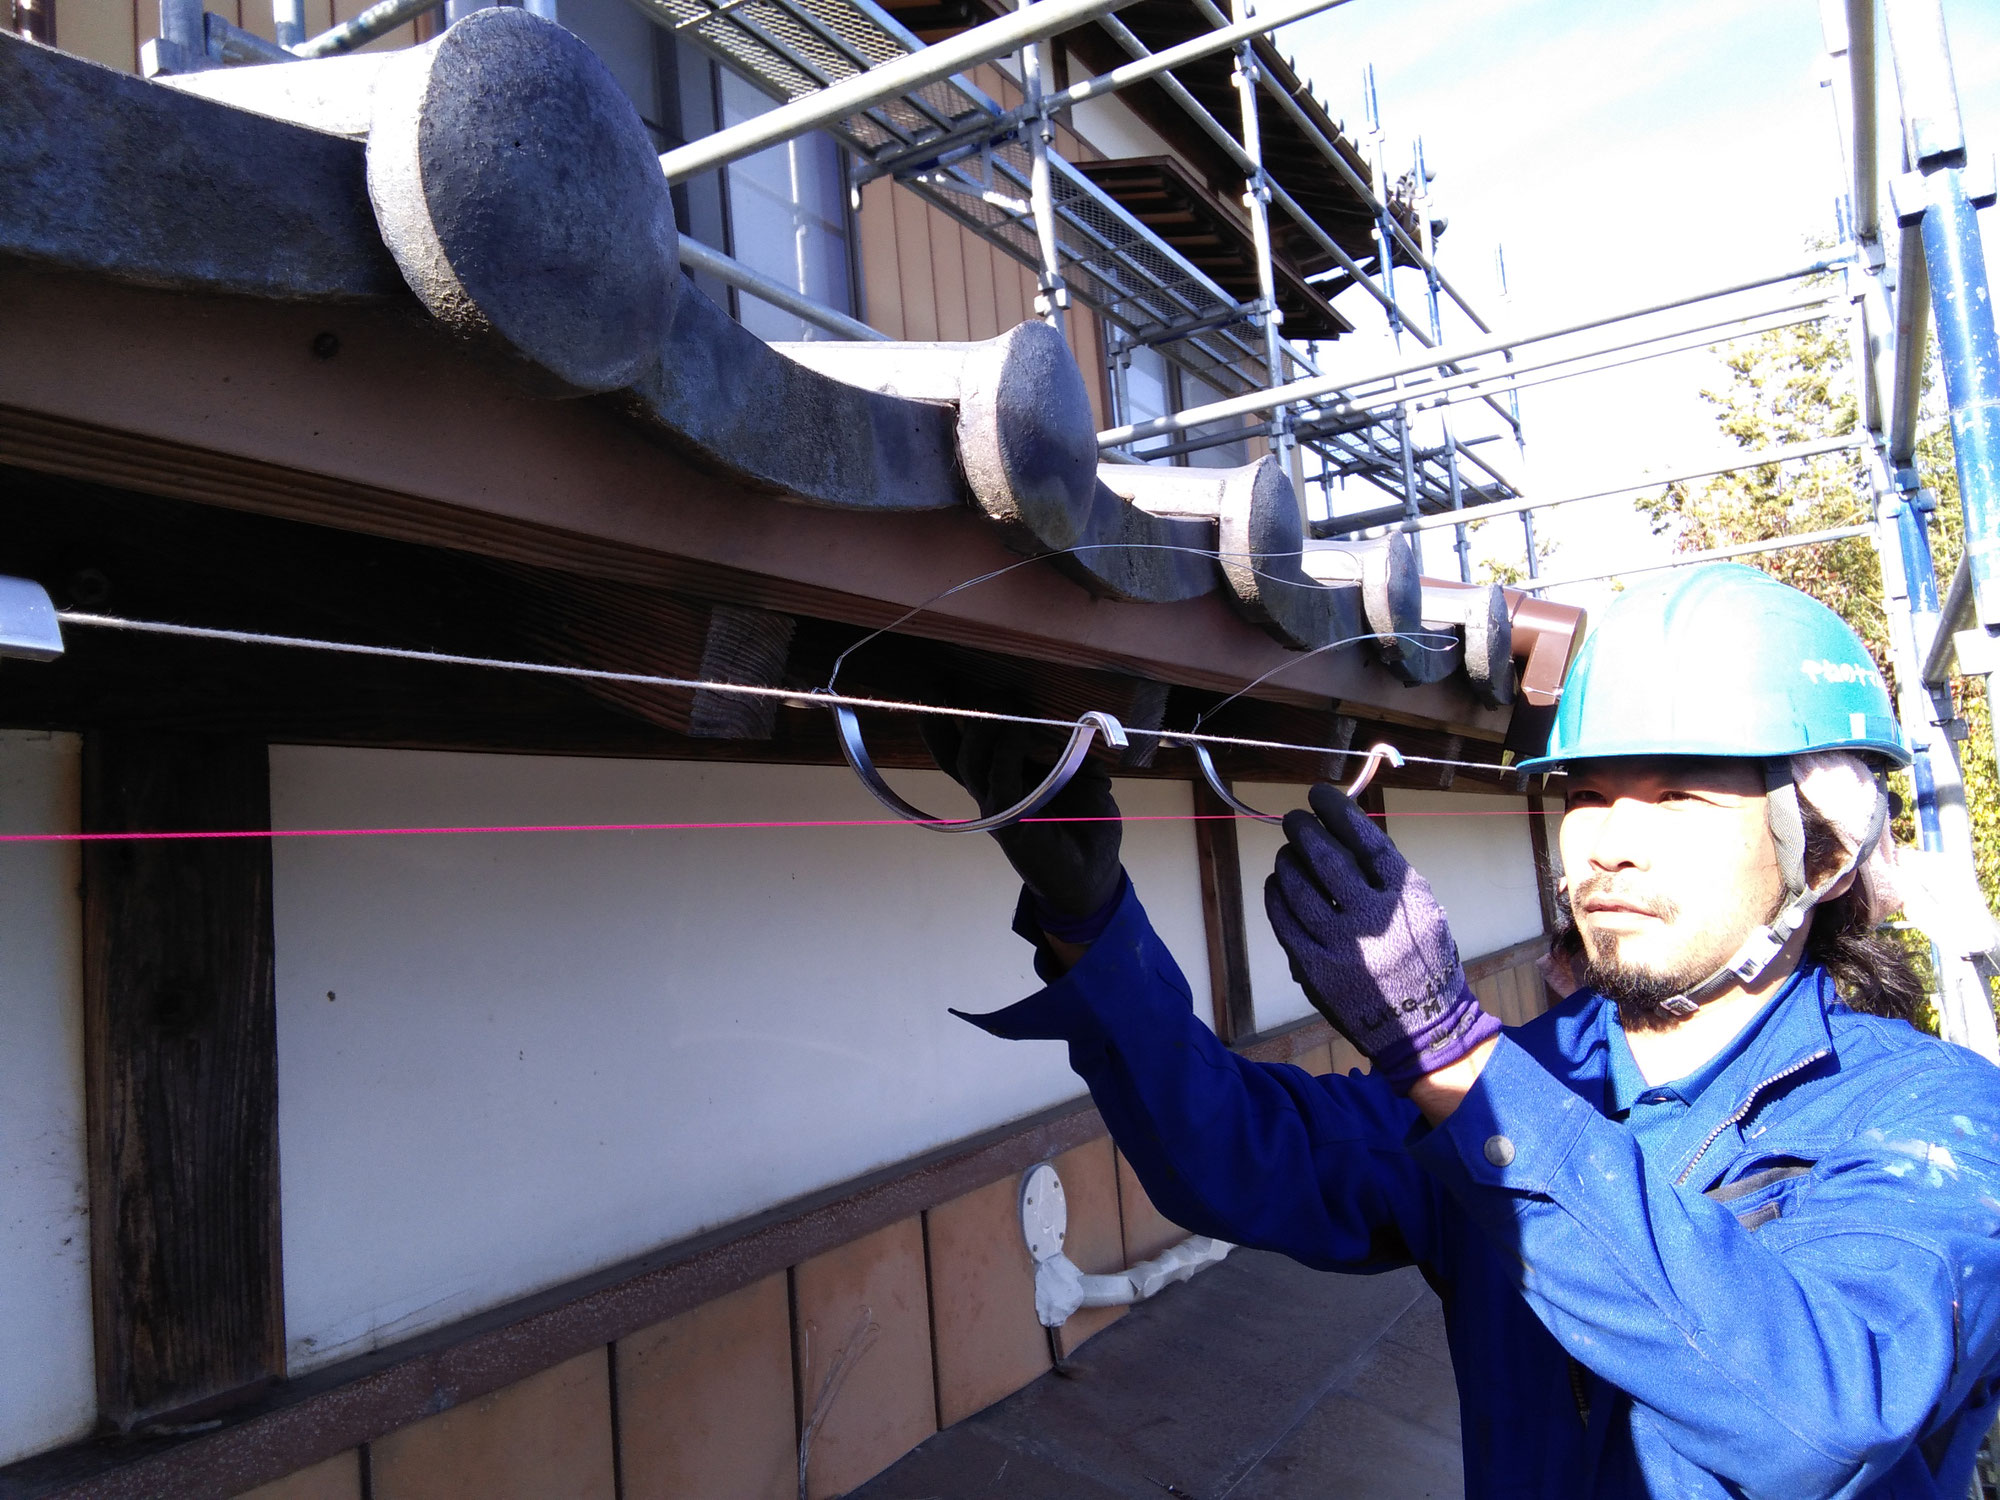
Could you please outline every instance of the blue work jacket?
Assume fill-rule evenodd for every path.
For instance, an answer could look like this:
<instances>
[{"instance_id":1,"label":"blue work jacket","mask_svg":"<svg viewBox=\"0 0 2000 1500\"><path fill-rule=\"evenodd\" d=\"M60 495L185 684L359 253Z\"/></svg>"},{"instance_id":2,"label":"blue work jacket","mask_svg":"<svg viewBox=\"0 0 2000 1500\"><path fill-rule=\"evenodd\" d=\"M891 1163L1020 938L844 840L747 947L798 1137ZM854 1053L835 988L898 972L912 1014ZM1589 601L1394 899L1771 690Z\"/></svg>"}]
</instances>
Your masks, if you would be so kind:
<instances>
[{"instance_id":1,"label":"blue work jacket","mask_svg":"<svg viewBox=\"0 0 2000 1500\"><path fill-rule=\"evenodd\" d=\"M1478 1081L1449 1120L1432 1129L1408 1101L1368 1074L1323 1077L1234 1055L1195 1018L1188 985L1129 888L1110 925L1073 968L1027 1000L973 1021L1000 1037L1058 1039L1156 1206L1186 1229L1348 1273L1417 1265L1443 1301L1461 1406L1468 1497L1853 1497L1966 1500L1976 1448L2000 1401L2000 1071L1968 1051L1841 1005L1823 970L1802 974L1740 1054L1701 1092L1651 1164L1611 1109L1606 999L1587 990L1500 1039Z\"/></svg>"}]
</instances>

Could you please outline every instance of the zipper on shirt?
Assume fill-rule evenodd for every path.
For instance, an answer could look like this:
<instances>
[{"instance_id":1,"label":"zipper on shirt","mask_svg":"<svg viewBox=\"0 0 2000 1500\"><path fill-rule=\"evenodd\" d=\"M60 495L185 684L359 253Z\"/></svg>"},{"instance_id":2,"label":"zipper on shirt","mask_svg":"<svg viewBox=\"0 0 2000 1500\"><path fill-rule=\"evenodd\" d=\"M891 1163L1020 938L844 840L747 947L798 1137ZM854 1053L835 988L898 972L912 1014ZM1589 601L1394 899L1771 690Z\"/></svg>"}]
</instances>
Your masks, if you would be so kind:
<instances>
[{"instance_id":1,"label":"zipper on shirt","mask_svg":"<svg viewBox=\"0 0 2000 1500\"><path fill-rule=\"evenodd\" d=\"M1687 1166L1676 1180L1676 1186L1684 1186L1708 1150L1725 1130L1741 1122L1751 1113L1766 1090L1830 1055L1830 1050L1823 1048L1797 1061L1756 1085L1738 1108L1716 1126L1702 1143Z\"/></svg>"}]
</instances>

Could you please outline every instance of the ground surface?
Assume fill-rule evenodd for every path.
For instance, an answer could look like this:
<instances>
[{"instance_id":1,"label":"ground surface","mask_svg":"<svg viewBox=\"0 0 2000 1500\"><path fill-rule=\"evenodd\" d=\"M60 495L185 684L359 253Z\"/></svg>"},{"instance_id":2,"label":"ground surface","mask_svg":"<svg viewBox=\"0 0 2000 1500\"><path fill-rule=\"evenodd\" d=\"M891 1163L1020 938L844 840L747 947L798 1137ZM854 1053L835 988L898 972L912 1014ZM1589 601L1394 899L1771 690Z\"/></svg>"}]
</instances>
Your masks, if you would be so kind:
<instances>
[{"instance_id":1,"label":"ground surface","mask_svg":"<svg viewBox=\"0 0 2000 1500\"><path fill-rule=\"evenodd\" d=\"M1239 1250L1224 1263L1136 1308L1077 1352L1071 1379L1052 1374L936 1436L850 1496L850 1500L1078 1500L1424 1500L1463 1494L1457 1407L1438 1302L1414 1271L1365 1278L1316 1273L1278 1256Z\"/></svg>"}]
</instances>

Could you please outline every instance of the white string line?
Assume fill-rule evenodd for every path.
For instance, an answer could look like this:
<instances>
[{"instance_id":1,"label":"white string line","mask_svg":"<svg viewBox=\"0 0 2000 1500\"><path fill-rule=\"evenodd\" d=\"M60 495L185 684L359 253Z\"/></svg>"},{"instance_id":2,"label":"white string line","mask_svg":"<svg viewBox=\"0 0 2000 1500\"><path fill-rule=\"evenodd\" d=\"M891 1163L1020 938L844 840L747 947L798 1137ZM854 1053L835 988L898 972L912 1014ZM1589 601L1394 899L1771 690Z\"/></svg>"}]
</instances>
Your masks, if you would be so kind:
<instances>
[{"instance_id":1,"label":"white string line","mask_svg":"<svg viewBox=\"0 0 2000 1500\"><path fill-rule=\"evenodd\" d=\"M712 692L778 700L802 708L841 707L932 715L1073 731L1082 722L830 692L820 689L779 688L439 652L108 616L60 609L54 617L66 625L247 645L315 650L348 655L519 672L556 677ZM1199 743L1228 747L1347 757L1365 756L1369 751L1124 725L1128 735L1148 736L1168 743ZM1492 763L1406 755L1407 762L1492 772L1513 769ZM1376 638L1370 635L1335 645Z\"/></svg>"}]
</instances>

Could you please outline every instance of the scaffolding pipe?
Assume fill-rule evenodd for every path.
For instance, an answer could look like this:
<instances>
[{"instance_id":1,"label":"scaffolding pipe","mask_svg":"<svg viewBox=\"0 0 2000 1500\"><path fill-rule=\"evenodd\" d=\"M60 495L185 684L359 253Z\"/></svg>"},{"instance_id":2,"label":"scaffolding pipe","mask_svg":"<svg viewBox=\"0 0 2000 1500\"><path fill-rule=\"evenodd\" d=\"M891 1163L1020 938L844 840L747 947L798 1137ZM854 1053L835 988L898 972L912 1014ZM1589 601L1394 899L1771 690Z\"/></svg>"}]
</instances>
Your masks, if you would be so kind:
<instances>
[{"instance_id":1,"label":"scaffolding pipe","mask_svg":"<svg viewBox=\"0 0 2000 1500\"><path fill-rule=\"evenodd\" d=\"M850 340L889 341L889 336L847 315L808 299L797 291L725 254L682 234L678 239L679 262L685 267L711 276L740 291L747 292L820 328Z\"/></svg>"},{"instance_id":2,"label":"scaffolding pipe","mask_svg":"<svg viewBox=\"0 0 2000 1500\"><path fill-rule=\"evenodd\" d=\"M1922 221L1922 236L1950 415L1955 461L1964 518L1965 548L1977 618L1981 625L2000 625L2000 494L1995 494L2000 460L2000 341L1996 336L1979 225L1958 168L1943 168L1925 179L1931 196Z\"/></svg>"},{"instance_id":3,"label":"scaffolding pipe","mask_svg":"<svg viewBox=\"0 0 2000 1500\"><path fill-rule=\"evenodd\" d=\"M1717 334L1699 333L1662 345L1539 364L1515 366L1522 373L1503 377L1497 385L1481 384L1478 389L1448 391L1441 395L1415 402L1420 409L1437 409L1476 399L1495 399L1501 395L1512 396L1527 389L1703 349L1812 322L1834 315L1830 310L1773 316Z\"/></svg>"},{"instance_id":4,"label":"scaffolding pipe","mask_svg":"<svg viewBox=\"0 0 2000 1500\"><path fill-rule=\"evenodd\" d=\"M1482 369L1408 387L1396 394L1363 395L1342 401L1331 408L1332 415L1358 415L1411 401L1421 406L1436 404L1435 397L1451 395L1458 399L1503 395L1514 389L1647 359L1666 356L1829 317L1835 298L1817 295L1753 312L1666 330L1576 352ZM1573 371L1563 368L1572 365L1587 366Z\"/></svg>"},{"instance_id":5,"label":"scaffolding pipe","mask_svg":"<svg viewBox=\"0 0 2000 1500\"><path fill-rule=\"evenodd\" d=\"M1481 521L1495 516L1518 514L1639 491L1863 447L1869 440L1863 435L1851 434L1735 455L1698 466L1685 467L1636 481L1545 500L1523 498L1469 507L1457 517L1443 515L1420 517L1411 526L1417 530ZM1386 509L1333 518L1333 523L1347 531L1392 523L1397 517Z\"/></svg>"},{"instance_id":6,"label":"scaffolding pipe","mask_svg":"<svg viewBox=\"0 0 2000 1500\"><path fill-rule=\"evenodd\" d=\"M1664 561L1643 562L1609 570L1539 579L1536 589L1550 589L1626 575L1643 573L1829 543L1873 534L1874 524L1870 522L1675 555Z\"/></svg>"},{"instance_id":7,"label":"scaffolding pipe","mask_svg":"<svg viewBox=\"0 0 2000 1500\"><path fill-rule=\"evenodd\" d=\"M1912 226L1899 234L1895 302L1894 359L1886 434L1891 463L1905 468L1914 461L1922 402L1929 333L1929 283L1920 229Z\"/></svg>"},{"instance_id":8,"label":"scaffolding pipe","mask_svg":"<svg viewBox=\"0 0 2000 1500\"><path fill-rule=\"evenodd\" d=\"M1030 201L1040 263L1036 309L1042 320L1061 333L1069 300L1062 276L1050 165L1053 123L1044 98L1041 41L1028 42L1021 50L1020 66L1025 108L1029 111ZM1021 0L1021 14L1031 11L1035 0Z\"/></svg>"},{"instance_id":9,"label":"scaffolding pipe","mask_svg":"<svg viewBox=\"0 0 2000 1500\"><path fill-rule=\"evenodd\" d=\"M1880 238L1875 25L1873 0L1845 0L1846 21L1845 60L1847 65L1851 139L1850 152L1850 190L1855 238L1864 246L1878 246Z\"/></svg>"},{"instance_id":10,"label":"scaffolding pipe","mask_svg":"<svg viewBox=\"0 0 2000 1500\"><path fill-rule=\"evenodd\" d=\"M1995 554L2000 551L1994 464L2000 453L2000 341L1996 339L1979 226L1962 177L1965 143L1940 0L1887 0L1889 33L1902 107L1905 156L1923 173L1919 228L1949 406L1963 517L1964 547L1953 594L1968 595L1978 627L2000 623L2000 589L1995 588ZM1991 996L1983 977L1963 955L1944 954L1939 1032L1993 1060L2000 1051ZM1961 793L1956 807L1949 807L1939 786L1940 827L1948 849L1963 850L1963 875L1973 877L1971 832ZM1910 382L1898 390L1898 418L1913 454L1916 397L1921 363L1899 351L1899 373ZM1951 703L1934 699L1934 715L1941 728L1951 722ZM1933 637L1952 631L1953 605L1946 604ZM2000 720L1995 720L1995 748L2000 751Z\"/></svg>"},{"instance_id":11,"label":"scaffolding pipe","mask_svg":"<svg viewBox=\"0 0 2000 1500\"><path fill-rule=\"evenodd\" d=\"M1265 176L1272 202L1286 213L1348 275L1394 318L1405 316L1389 294L1376 285L1362 266L1317 223L1283 186ZM1153 80L1180 106L1184 113L1246 173L1256 170L1257 164L1233 135L1170 73L1163 73ZM1113 15L1100 18L1100 26L1134 58L1142 61L1162 54L1152 54L1140 39ZM1354 178L1372 208L1375 202L1364 181ZM1468 314L1484 331L1486 326L1476 315ZM1204 12L1213 10L1213 6L1203 5Z\"/></svg>"},{"instance_id":12,"label":"scaffolding pipe","mask_svg":"<svg viewBox=\"0 0 2000 1500\"><path fill-rule=\"evenodd\" d=\"M1134 0L1038 0L1020 11L862 72L747 121L661 155L662 168L673 183L756 153L787 138L829 125L871 106L1019 50L1025 43L1057 35L1112 13ZM1052 114L1149 79L1172 68L1230 48L1246 38L1302 20L1343 4L1347 0L1303 0L1297 4L1203 35L1044 97L1044 105ZM1025 122L1031 112L1019 107L964 133L968 144L990 135L996 126ZM948 150L959 138L948 134L926 144L926 149Z\"/></svg>"},{"instance_id":13,"label":"scaffolding pipe","mask_svg":"<svg viewBox=\"0 0 2000 1500\"><path fill-rule=\"evenodd\" d=\"M1263 337L1267 380L1273 388L1286 382L1281 329L1283 314L1278 305L1269 211L1271 196L1269 179L1263 163L1258 107L1258 79L1262 73L1249 40L1238 45L1231 79L1239 102L1242 150L1248 162L1243 200L1250 222L1258 279L1259 320ZM1270 449L1289 468L1289 444L1282 411L1274 412L1269 427ZM1231 0L1235 20L1242 22L1254 16L1252 0Z\"/></svg>"},{"instance_id":14,"label":"scaffolding pipe","mask_svg":"<svg viewBox=\"0 0 2000 1500\"><path fill-rule=\"evenodd\" d=\"M1084 24L1132 0L1038 0L1012 14L970 29L954 37L868 69L757 116L661 155L661 166L674 184L730 163L984 63L991 62L1037 40Z\"/></svg>"},{"instance_id":15,"label":"scaffolding pipe","mask_svg":"<svg viewBox=\"0 0 2000 1500\"><path fill-rule=\"evenodd\" d=\"M438 0L379 0L353 17L291 48L301 59L314 59L338 55L355 49L390 32L436 6Z\"/></svg>"},{"instance_id":16,"label":"scaffolding pipe","mask_svg":"<svg viewBox=\"0 0 2000 1500\"><path fill-rule=\"evenodd\" d=\"M1100 447L1114 447L1219 419L1252 414L1297 401L1312 400L1424 370L1461 364L1471 359L1651 315L1834 269L1843 264L1840 258L1831 258L1781 273L1762 276L1699 293L1680 296L1638 308L1456 348L1432 350L1427 356L1400 361L1395 366L1358 376L1320 376L1194 408L1142 423L1107 430L1098 434Z\"/></svg>"}]
</instances>

